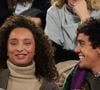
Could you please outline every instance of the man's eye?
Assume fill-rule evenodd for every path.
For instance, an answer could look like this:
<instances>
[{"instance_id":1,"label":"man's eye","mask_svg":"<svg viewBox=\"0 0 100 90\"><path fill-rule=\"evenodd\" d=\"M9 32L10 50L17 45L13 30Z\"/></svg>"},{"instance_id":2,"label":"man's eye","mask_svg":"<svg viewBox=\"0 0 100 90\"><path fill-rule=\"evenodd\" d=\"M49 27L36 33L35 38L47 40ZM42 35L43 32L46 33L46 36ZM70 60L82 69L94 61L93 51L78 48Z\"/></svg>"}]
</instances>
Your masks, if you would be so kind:
<instances>
[{"instance_id":1,"label":"man's eye","mask_svg":"<svg viewBox=\"0 0 100 90\"><path fill-rule=\"evenodd\" d=\"M83 46L85 45L85 42L80 42L80 45Z\"/></svg>"}]
</instances>

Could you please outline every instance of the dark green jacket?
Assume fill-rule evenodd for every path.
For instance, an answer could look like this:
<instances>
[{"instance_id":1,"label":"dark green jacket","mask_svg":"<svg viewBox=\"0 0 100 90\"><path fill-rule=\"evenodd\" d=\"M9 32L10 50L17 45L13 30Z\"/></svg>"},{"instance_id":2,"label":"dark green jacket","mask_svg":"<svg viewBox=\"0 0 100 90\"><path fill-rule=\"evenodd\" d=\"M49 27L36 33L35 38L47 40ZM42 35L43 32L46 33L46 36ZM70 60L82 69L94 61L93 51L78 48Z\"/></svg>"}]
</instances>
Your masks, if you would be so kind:
<instances>
[{"instance_id":1,"label":"dark green jacket","mask_svg":"<svg viewBox=\"0 0 100 90\"><path fill-rule=\"evenodd\" d=\"M87 71L87 74L84 81L85 81L83 85L80 90L100 90L100 75L99 77L95 77L94 74L89 71ZM64 85L63 90L70 90L70 88L72 81L72 76L76 73L74 71L76 70L73 70L66 80L65 84Z\"/></svg>"}]
</instances>

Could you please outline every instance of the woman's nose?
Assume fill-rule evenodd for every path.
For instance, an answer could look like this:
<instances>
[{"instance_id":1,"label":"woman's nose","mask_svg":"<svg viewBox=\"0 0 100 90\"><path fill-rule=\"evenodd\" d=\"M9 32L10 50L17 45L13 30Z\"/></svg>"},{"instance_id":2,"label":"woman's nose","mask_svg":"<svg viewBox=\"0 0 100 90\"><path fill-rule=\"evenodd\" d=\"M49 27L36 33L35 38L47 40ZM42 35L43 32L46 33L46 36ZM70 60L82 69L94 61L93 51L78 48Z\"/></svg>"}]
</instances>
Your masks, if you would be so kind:
<instances>
[{"instance_id":1,"label":"woman's nose","mask_svg":"<svg viewBox=\"0 0 100 90\"><path fill-rule=\"evenodd\" d=\"M17 47L17 51L23 51L24 46L22 45L24 44L19 44Z\"/></svg>"}]
</instances>

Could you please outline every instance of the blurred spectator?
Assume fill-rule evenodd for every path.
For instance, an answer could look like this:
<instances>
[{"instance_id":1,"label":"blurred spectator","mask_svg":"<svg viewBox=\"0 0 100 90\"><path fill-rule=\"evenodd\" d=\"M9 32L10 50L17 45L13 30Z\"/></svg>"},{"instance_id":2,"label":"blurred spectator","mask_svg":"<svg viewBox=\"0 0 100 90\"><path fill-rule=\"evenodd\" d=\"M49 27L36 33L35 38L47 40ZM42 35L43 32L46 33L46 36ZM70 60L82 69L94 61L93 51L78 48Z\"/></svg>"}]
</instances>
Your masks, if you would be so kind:
<instances>
[{"instance_id":1,"label":"blurred spectator","mask_svg":"<svg viewBox=\"0 0 100 90\"><path fill-rule=\"evenodd\" d=\"M15 14L17 15L20 14L25 11L31 8L36 8L41 10L42 11L42 15L43 29L45 26L46 20L46 16L47 10L51 5L50 0L18 0L16 4Z\"/></svg>"},{"instance_id":2,"label":"blurred spectator","mask_svg":"<svg viewBox=\"0 0 100 90\"><path fill-rule=\"evenodd\" d=\"M44 28L44 21L43 12L40 10L36 8L31 8L21 13L20 15L24 15L25 16L31 20L34 21L37 27L41 27Z\"/></svg>"},{"instance_id":3,"label":"blurred spectator","mask_svg":"<svg viewBox=\"0 0 100 90\"><path fill-rule=\"evenodd\" d=\"M78 59L78 55L74 52L75 45L74 41L75 43L76 33L78 31L76 31L79 24L90 18L90 16L94 17L97 18L95 17L100 17L100 1L97 2L97 0L52 0L53 5L48 9L46 20L46 25L45 32L49 37L49 38L53 43L54 47L56 47L55 56L55 57L58 63L59 62L63 60L70 60L74 59L74 60ZM97 3L98 3L98 8L96 7L97 6L93 7L96 2ZM91 2L94 1L95 1L95 3L94 3Z\"/></svg>"},{"instance_id":4,"label":"blurred spectator","mask_svg":"<svg viewBox=\"0 0 100 90\"><path fill-rule=\"evenodd\" d=\"M40 9L43 13L44 18L43 16L44 19L43 22L43 29L45 27L46 21L46 16L48 8L51 6L51 0L33 0L32 8L35 8L33 7Z\"/></svg>"},{"instance_id":5,"label":"blurred spectator","mask_svg":"<svg viewBox=\"0 0 100 90\"><path fill-rule=\"evenodd\" d=\"M34 7L40 9L42 12L43 10L44 16L46 16L47 10L51 5L51 0L33 0L32 9Z\"/></svg>"}]
</instances>

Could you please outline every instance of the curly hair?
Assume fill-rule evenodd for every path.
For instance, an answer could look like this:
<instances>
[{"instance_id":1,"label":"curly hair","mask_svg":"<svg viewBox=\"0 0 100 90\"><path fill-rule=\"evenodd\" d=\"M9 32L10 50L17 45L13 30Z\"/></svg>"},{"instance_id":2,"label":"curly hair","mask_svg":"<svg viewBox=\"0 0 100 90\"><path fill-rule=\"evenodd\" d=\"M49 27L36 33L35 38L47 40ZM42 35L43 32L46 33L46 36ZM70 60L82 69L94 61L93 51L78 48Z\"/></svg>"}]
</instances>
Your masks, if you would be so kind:
<instances>
[{"instance_id":1,"label":"curly hair","mask_svg":"<svg viewBox=\"0 0 100 90\"><path fill-rule=\"evenodd\" d=\"M36 53L33 59L35 62L35 66L36 68L35 73L36 77L40 79L42 77L43 77L49 80L56 80L58 77L58 73L56 67L55 68L54 53L53 55L54 51L53 48L51 44L48 39L48 37L44 34L43 30L39 27L36 27L34 23L23 16L19 15L15 16L12 16L7 19L0 29L0 68L7 68L6 62L9 57L7 55L7 44L9 36L12 30L18 27L22 27L26 28L31 31L34 36L36 45Z\"/></svg>"}]
</instances>

